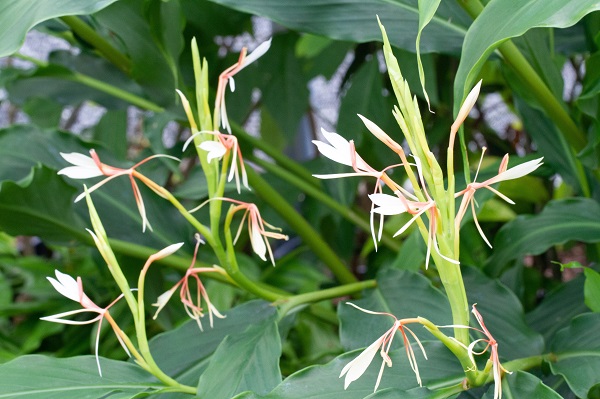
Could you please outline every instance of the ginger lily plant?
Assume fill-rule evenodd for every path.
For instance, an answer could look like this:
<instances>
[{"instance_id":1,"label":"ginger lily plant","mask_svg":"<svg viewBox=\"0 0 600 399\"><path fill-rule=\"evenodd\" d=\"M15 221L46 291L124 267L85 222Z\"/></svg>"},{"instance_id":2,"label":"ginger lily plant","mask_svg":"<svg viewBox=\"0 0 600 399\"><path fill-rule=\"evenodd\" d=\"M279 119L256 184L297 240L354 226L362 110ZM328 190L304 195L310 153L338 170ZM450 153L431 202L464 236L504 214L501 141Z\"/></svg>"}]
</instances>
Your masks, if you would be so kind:
<instances>
[{"instance_id":1,"label":"ginger lily plant","mask_svg":"<svg viewBox=\"0 0 600 399\"><path fill-rule=\"evenodd\" d=\"M268 40L247 56L244 48L237 62L219 75L214 108L211 116L208 98L208 65L200 60L193 42L197 108L195 112L183 92L177 91L191 131L183 150L192 142L205 177L209 198L196 208L190 209L168 190L136 170L144 163L157 157L177 158L167 155L154 155L127 169L117 168L101 162L94 149L89 156L77 153L61 154L70 165L58 173L74 179L106 178L77 196L76 201L86 198L94 231L89 232L122 294L105 308L95 305L83 292L82 282L56 270L56 278L47 278L59 293L81 304L82 309L44 317L47 321L69 324L87 324L107 320L127 354L131 354L137 363L161 382L163 391L196 394L198 390L166 374L153 356L147 335L145 298L147 274L151 266L180 250L184 243L172 244L151 255L141 269L136 287L132 288L112 249L90 195L113 178L124 175L129 176L144 231L151 228L137 182L141 182L176 209L196 232L196 243L192 260L180 280L155 300L155 320L177 291L185 312L199 327L199 334L206 333L202 320L208 314L210 329L218 327L226 315L218 312L200 275L218 275L221 280L249 294L266 300L278 306L280 319L285 318L291 311L322 300L356 294L365 288L373 288L374 282L353 282L337 287L293 295L279 288L255 281L240 268L237 246L244 229L248 232L249 249L261 260L276 265L276 257L270 240L288 241L288 235L264 220L256 204L225 196L225 184L234 180L238 194L250 189L254 172L246 168L238 139L232 132L225 104L226 85L234 90L234 76L266 52L271 44ZM461 273L460 256L460 227L466 212L471 208L475 225L483 240L491 247L478 221L475 197L477 190L485 188L511 204L511 200L492 186L497 183L519 178L535 171L542 163L540 158L508 168L508 154L502 161L497 176L478 183L479 166L473 181L461 190L456 190L454 171L454 143L456 134L477 100L481 82L476 85L467 97L451 127L446 170L442 169L429 147L418 105L401 73L382 25L384 56L398 103L392 112L407 143L401 145L375 123L363 116L358 115L368 130L400 159L380 171L370 166L358 152L353 142L336 133L322 130L323 140L312 141L323 156L353 169L343 173L313 175L320 179L367 177L374 180L374 191L367 196L370 202L369 224L375 249L382 239L386 216L407 215L408 219L392 236L398 236L415 226L426 244L425 270L432 259L447 296L452 315L452 324L442 326L417 314L401 319L392 313L363 308L352 303L347 304L373 317L382 315L393 318L392 326L340 370L344 389L363 376L379 352L382 362L374 386L374 392L380 387L384 370L392 365L390 353L397 332L401 333L404 349L419 388L423 382L413 345L417 346L426 360L427 355L416 327L420 325L450 350L462 367L465 377L459 389L466 389L494 381L494 399L502 397L502 380L508 369L501 364L498 342L483 321L485 317L472 304L472 312L480 328L470 327L469 306ZM134 325L135 339L121 329L108 311L121 298L127 303ZM214 253L214 265L196 265L201 242ZM68 320L63 318L84 312L98 313L96 317L86 321ZM488 352L492 353L484 369L479 369L476 358ZM95 347L96 360L101 374L98 352L100 329L98 325ZM472 340L470 330L481 332L486 337ZM240 220L236 232L231 233L235 215ZM453 328L454 336L442 333L444 327ZM405 176L404 180L394 180L397 170ZM231 204L226 213L222 211L223 202Z\"/></svg>"}]
</instances>

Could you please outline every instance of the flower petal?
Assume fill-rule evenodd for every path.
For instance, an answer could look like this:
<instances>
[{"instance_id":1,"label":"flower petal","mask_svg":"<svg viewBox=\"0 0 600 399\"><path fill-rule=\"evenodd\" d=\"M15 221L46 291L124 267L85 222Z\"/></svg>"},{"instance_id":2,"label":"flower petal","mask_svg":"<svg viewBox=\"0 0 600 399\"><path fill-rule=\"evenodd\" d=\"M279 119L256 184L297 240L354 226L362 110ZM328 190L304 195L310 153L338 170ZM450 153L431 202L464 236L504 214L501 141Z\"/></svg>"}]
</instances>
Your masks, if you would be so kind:
<instances>
[{"instance_id":1,"label":"flower petal","mask_svg":"<svg viewBox=\"0 0 600 399\"><path fill-rule=\"evenodd\" d=\"M374 342L343 368L339 377L346 375L344 382L344 389L348 388L349 384L361 377L364 373L378 352L383 342L383 336Z\"/></svg>"},{"instance_id":2,"label":"flower petal","mask_svg":"<svg viewBox=\"0 0 600 399\"><path fill-rule=\"evenodd\" d=\"M255 50L246 57L245 57L241 66L237 69L236 73L240 71L248 65L252 63L265 54L269 49L271 45L272 39L272 38L264 42L257 46Z\"/></svg>"},{"instance_id":3,"label":"flower petal","mask_svg":"<svg viewBox=\"0 0 600 399\"><path fill-rule=\"evenodd\" d=\"M209 163L214 159L220 159L227 152L227 148L219 141L203 141L198 147L203 150L208 152L207 156L207 160Z\"/></svg>"},{"instance_id":4,"label":"flower petal","mask_svg":"<svg viewBox=\"0 0 600 399\"><path fill-rule=\"evenodd\" d=\"M397 215L403 213L407 211L407 201L395 196L379 193L376 193L368 195L371 200L377 207L373 209L373 212L383 215Z\"/></svg>"},{"instance_id":5,"label":"flower petal","mask_svg":"<svg viewBox=\"0 0 600 399\"><path fill-rule=\"evenodd\" d=\"M61 272L55 269L55 274L58 280L51 277L47 277L48 280L59 293L64 296L76 302L79 302L80 293L79 292L79 288L76 280L71 276Z\"/></svg>"},{"instance_id":6,"label":"flower petal","mask_svg":"<svg viewBox=\"0 0 600 399\"><path fill-rule=\"evenodd\" d=\"M543 157L537 159L520 164L511 168L491 179L494 183L497 182L515 179L519 178L528 174L534 171L542 165Z\"/></svg>"}]
</instances>

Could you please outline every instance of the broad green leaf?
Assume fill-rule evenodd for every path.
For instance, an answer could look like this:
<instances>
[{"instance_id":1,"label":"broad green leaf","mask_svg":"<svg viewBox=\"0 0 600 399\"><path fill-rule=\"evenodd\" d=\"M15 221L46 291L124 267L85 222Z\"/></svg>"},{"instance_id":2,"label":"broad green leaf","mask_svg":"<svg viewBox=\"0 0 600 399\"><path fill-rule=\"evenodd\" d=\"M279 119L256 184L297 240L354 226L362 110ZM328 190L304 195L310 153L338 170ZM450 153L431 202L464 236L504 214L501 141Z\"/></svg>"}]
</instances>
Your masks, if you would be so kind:
<instances>
[{"instance_id":1,"label":"broad green leaf","mask_svg":"<svg viewBox=\"0 0 600 399\"><path fill-rule=\"evenodd\" d=\"M295 52L298 57L303 57L312 58L318 55L330 45L334 42L330 39L322 36L313 35L309 34L303 34L299 39L296 44L295 48Z\"/></svg>"},{"instance_id":2,"label":"broad green leaf","mask_svg":"<svg viewBox=\"0 0 600 399\"><path fill-rule=\"evenodd\" d=\"M23 106L23 111L27 113L32 123L43 128L54 128L58 127L60 121L63 108L59 103L47 97L29 97Z\"/></svg>"},{"instance_id":3,"label":"broad green leaf","mask_svg":"<svg viewBox=\"0 0 600 399\"><path fill-rule=\"evenodd\" d=\"M277 35L273 37L271 48L259 61L261 70L267 72L268 79L261 85L262 95L262 100L272 119L278 125L283 136L279 138L292 143L299 126L300 119L308 109L309 101L308 80L303 71L303 66L300 60L295 56L294 51L298 37L298 35L290 32L282 35Z\"/></svg>"},{"instance_id":4,"label":"broad green leaf","mask_svg":"<svg viewBox=\"0 0 600 399\"><path fill-rule=\"evenodd\" d=\"M516 106L522 118L523 123L528 135L532 138L536 145L539 152L544 155L544 163L548 163L571 187L578 188L580 185L578 178L578 163L580 165L568 143L552 121L542 112L530 106L518 98L515 99Z\"/></svg>"},{"instance_id":5,"label":"broad green leaf","mask_svg":"<svg viewBox=\"0 0 600 399\"><path fill-rule=\"evenodd\" d=\"M379 69L379 64L377 58L373 57L372 59L364 63L356 73L351 78L349 87L345 92L340 105L339 116L337 127L337 132L348 140L354 140L358 148L363 142L362 138L363 134L371 135L357 115L361 114L385 130L391 125L392 117L390 110L385 99L382 95L383 91L383 77ZM385 151L387 148L379 143L376 144L378 149ZM381 151L377 151L378 155L381 156ZM361 153L363 157L365 153Z\"/></svg>"},{"instance_id":6,"label":"broad green leaf","mask_svg":"<svg viewBox=\"0 0 600 399\"><path fill-rule=\"evenodd\" d=\"M556 357L556 361L550 362L550 367L553 373L563 375L573 392L579 397L586 398L590 389L595 385L600 383L600 349L600 341L597 334L600 328L600 313L582 314L573 319L570 325L557 333L550 346L551 351Z\"/></svg>"},{"instance_id":7,"label":"broad green leaf","mask_svg":"<svg viewBox=\"0 0 600 399\"><path fill-rule=\"evenodd\" d=\"M563 397L543 383L538 377L523 371L516 371L511 374L505 374L502 381L502 396L508 398L524 398L547 399L559 399ZM494 399L494 387L493 382L485 395L484 395L482 399Z\"/></svg>"},{"instance_id":8,"label":"broad green leaf","mask_svg":"<svg viewBox=\"0 0 600 399\"><path fill-rule=\"evenodd\" d=\"M443 399L455 396L458 389L456 388L431 390L423 387L419 387L407 390L393 389L394 388L388 389L380 390L364 398L367 399L395 399L399 398L406 399Z\"/></svg>"},{"instance_id":9,"label":"broad green leaf","mask_svg":"<svg viewBox=\"0 0 600 399\"><path fill-rule=\"evenodd\" d=\"M530 29L538 27L554 27L563 28L573 25L588 13L600 9L600 5L597 1L581 0L571 0L567 2L563 0L529 1L514 0L491 0L469 28L464 40L460 63L454 85L454 101L455 107L462 103L468 92L473 85L483 64L495 49L508 39L522 35Z\"/></svg>"},{"instance_id":10,"label":"broad green leaf","mask_svg":"<svg viewBox=\"0 0 600 399\"><path fill-rule=\"evenodd\" d=\"M351 302L367 310L391 313L399 319L421 316L438 325L445 325L452 324L452 318L448 301L444 294L434 287L429 280L419 274L397 269L387 269L382 271L377 275L378 287L370 292L362 299ZM338 313L340 321L340 336L342 344L346 349L354 349L368 346L387 331L392 325L394 320L389 316L367 314L342 302L338 309ZM431 337L420 325L415 325L411 329L420 337L426 339Z\"/></svg>"},{"instance_id":11,"label":"broad green leaf","mask_svg":"<svg viewBox=\"0 0 600 399\"><path fill-rule=\"evenodd\" d=\"M164 372L181 382L192 385L197 385L199 377L206 369L214 352L226 336L242 332L252 325L262 325L275 316L276 309L268 303L261 301L251 301L237 307L225 313L227 318L221 319L215 319L213 329L208 324L208 320L203 320L204 331L200 331L196 322L190 320L178 328L159 335L150 341L150 348L158 364ZM167 306L183 306L172 299L173 303ZM225 377L221 381L226 387L229 383Z\"/></svg>"},{"instance_id":12,"label":"broad green leaf","mask_svg":"<svg viewBox=\"0 0 600 399\"><path fill-rule=\"evenodd\" d=\"M344 391L344 379L339 377L343 367L361 353L361 349L340 356L325 365L312 366L297 372L288 377L269 394L259 398L266 399L333 399L341 396L345 399L361 399L373 394L375 384L381 365L382 359L378 354L364 374L357 380L353 382ZM459 383L464 374L457 360L441 343L432 341L424 341L423 345L429 360L425 360L417 346L413 345L421 376L424 385L448 386ZM402 392L419 388L415 376L408 362L405 350L403 348L389 352L393 367L385 368L379 389L394 388ZM400 345L401 337L396 342ZM247 398L253 396L241 396Z\"/></svg>"},{"instance_id":13,"label":"broad green leaf","mask_svg":"<svg viewBox=\"0 0 600 399\"><path fill-rule=\"evenodd\" d=\"M8 363L0 365L0 398L13 399L17 398L30 399L94 399L102 397L114 397L117 392L119 398L130 398L139 393L156 389L161 387L156 379L138 366L131 363L101 358L102 378L98 373L95 357L87 356L60 359L37 355L23 356Z\"/></svg>"},{"instance_id":14,"label":"broad green leaf","mask_svg":"<svg viewBox=\"0 0 600 399\"><path fill-rule=\"evenodd\" d=\"M54 131L44 131L34 125L14 125L8 128L0 130L0 156L2 160L0 164L0 181L7 180L17 181L23 179L31 172L31 168L39 163L57 169L66 165L59 153L79 152L87 153L90 149L73 135Z\"/></svg>"},{"instance_id":15,"label":"broad green leaf","mask_svg":"<svg viewBox=\"0 0 600 399\"><path fill-rule=\"evenodd\" d=\"M10 234L15 235L39 236L51 243L67 243L75 237L81 238L85 233L83 222L72 210L72 199L75 193L74 189L57 176L55 171L43 166L33 168L29 176L19 183L4 181L0 186L0 228Z\"/></svg>"},{"instance_id":16,"label":"broad green leaf","mask_svg":"<svg viewBox=\"0 0 600 399\"><path fill-rule=\"evenodd\" d=\"M514 293L496 280L491 279L485 275L478 269L471 267L463 267L463 276L468 299L470 305L477 303L477 309L482 316L486 326L498 342L499 353L502 359L514 359L541 354L544 347L544 341L541 335L530 328L526 323L521 303ZM472 325L477 328L477 323L473 319Z\"/></svg>"},{"instance_id":17,"label":"broad green leaf","mask_svg":"<svg viewBox=\"0 0 600 399\"><path fill-rule=\"evenodd\" d=\"M86 101L93 101L109 109L123 109L130 104L116 96L109 91L117 88L139 96L142 92L139 86L114 66L104 59L85 52L76 55L64 50L59 50L51 53L47 65L20 72L18 78L11 81L7 86L10 100L18 104L25 102L33 95L48 98L63 105L77 105ZM97 83L93 86L88 83L84 84L88 79L92 79Z\"/></svg>"},{"instance_id":18,"label":"broad green leaf","mask_svg":"<svg viewBox=\"0 0 600 399\"><path fill-rule=\"evenodd\" d=\"M0 194L4 201L5 212L10 214L0 222L1 227L11 223L6 229L17 235L37 235L46 239L82 239L82 235L87 237L82 220L89 220L85 203L72 204L75 194L81 192L84 183L89 186L102 179L76 180L68 179L69 186L63 177L56 175L56 171L43 168L45 179L39 178L26 186L22 181L18 189L13 182L5 182L17 196L25 196L27 200L17 203L16 197ZM140 183L140 188L150 222L156 231L142 234L141 219L137 210L130 182L124 175L122 178L112 180L92 194L96 206L110 237L138 243L157 248L162 248L175 242L181 241L181 237L192 237L191 228L179 213L163 199L159 197ZM89 150L88 144L71 135L54 131L44 131L32 126L16 126L0 131L0 153L6 162L0 163L0 180L20 180L27 177L33 167L40 163L58 170L69 165L58 153L76 152L86 154ZM146 164L141 171L151 178L158 175L157 183L162 184L168 171L159 161ZM122 162L115 162L113 157L101 148L96 147L102 161L115 166L123 166ZM9 210L18 205L19 212ZM26 233L36 228L37 233Z\"/></svg>"},{"instance_id":19,"label":"broad green leaf","mask_svg":"<svg viewBox=\"0 0 600 399\"><path fill-rule=\"evenodd\" d=\"M117 0L21 0L19 1L5 1L0 4L0 51L0 58L7 56L17 51L24 41L26 33L36 25L44 21L61 16L91 14L115 2Z\"/></svg>"},{"instance_id":20,"label":"broad green leaf","mask_svg":"<svg viewBox=\"0 0 600 399\"><path fill-rule=\"evenodd\" d=\"M158 43L154 40L156 36L152 33L152 25L144 13L145 2L141 0L121 0L93 15L95 20L101 25L112 32L125 47L126 51L132 62L131 77L142 86L150 99L161 106L169 106L174 104L176 95L175 90L177 75L175 77L172 62L173 52L177 52L178 43L172 43L174 32L183 30L183 20L176 10L170 10L168 14L161 17L160 25L171 24L168 31L163 32L162 42ZM152 19L153 24L158 22Z\"/></svg>"},{"instance_id":21,"label":"broad green leaf","mask_svg":"<svg viewBox=\"0 0 600 399\"><path fill-rule=\"evenodd\" d=\"M294 0L254 0L241 2L233 0L210 0L216 3L241 11L263 16L289 28L328 37L333 39L357 42L381 41L381 34L378 28L375 16L379 15L387 29L393 45L414 52L419 20L419 11L414 1L402 0L393 1L377 0L346 0L333 2L325 0L308 0L299 2ZM444 2L431 21L421 43L421 52L431 52L458 53L470 19L460 7L452 2Z\"/></svg>"},{"instance_id":22,"label":"broad green leaf","mask_svg":"<svg viewBox=\"0 0 600 399\"><path fill-rule=\"evenodd\" d=\"M566 283L560 285L554 290L546 294L540 305L526 315L526 319L529 325L544 336L547 341L560 329L567 326L571 319L580 314L589 311L584 304L584 277L581 275L576 278Z\"/></svg>"},{"instance_id":23,"label":"broad green leaf","mask_svg":"<svg viewBox=\"0 0 600 399\"><path fill-rule=\"evenodd\" d=\"M127 112L124 110L117 110L115 111L107 111L94 128L94 140L101 143L107 148L118 158L122 159L127 156Z\"/></svg>"},{"instance_id":24,"label":"broad green leaf","mask_svg":"<svg viewBox=\"0 0 600 399\"><path fill-rule=\"evenodd\" d=\"M223 340L215 351L207 368L200 378L198 385L198 393L200 397L224 398L231 397L243 391L250 390L259 394L266 394L281 382L281 373L279 367L279 359L281 355L281 339L279 335L277 324L274 315L263 322L252 325L243 332L229 335Z\"/></svg>"},{"instance_id":25,"label":"broad green leaf","mask_svg":"<svg viewBox=\"0 0 600 399\"><path fill-rule=\"evenodd\" d=\"M600 273L590 268L585 268L584 271L586 279L584 286L584 292L585 304L594 312L600 312Z\"/></svg>"},{"instance_id":26,"label":"broad green leaf","mask_svg":"<svg viewBox=\"0 0 600 399\"><path fill-rule=\"evenodd\" d=\"M591 243L600 241L600 206L596 201L586 198L575 198L571 199L557 200L548 203L542 212L537 215L520 216L503 226L498 233L494 241L494 252L487 262L486 267L490 274L497 275L501 272L508 262L527 254L536 255L542 253L553 245L565 243L570 240L581 241Z\"/></svg>"}]
</instances>

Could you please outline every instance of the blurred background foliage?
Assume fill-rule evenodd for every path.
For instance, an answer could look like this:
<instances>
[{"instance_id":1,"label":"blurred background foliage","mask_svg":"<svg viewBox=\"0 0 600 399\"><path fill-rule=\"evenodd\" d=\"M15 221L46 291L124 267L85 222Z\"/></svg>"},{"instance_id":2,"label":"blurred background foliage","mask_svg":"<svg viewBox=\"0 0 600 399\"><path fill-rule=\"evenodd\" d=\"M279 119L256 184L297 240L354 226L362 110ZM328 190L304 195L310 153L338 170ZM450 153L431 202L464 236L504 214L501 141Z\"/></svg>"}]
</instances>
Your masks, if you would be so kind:
<instances>
[{"instance_id":1,"label":"blurred background foliage","mask_svg":"<svg viewBox=\"0 0 600 399\"><path fill-rule=\"evenodd\" d=\"M483 146L488 150L478 180L493 176L504 153L528 159L544 156L544 166L533 175L500 184L500 190L517 203L513 207L487 193L478 193L478 218L494 248L485 246L472 222L463 223L460 254L471 296L484 303L487 284L496 284L506 301L521 309L514 317L523 319L522 333L532 353L537 353L577 314L600 311L598 268L600 233L600 67L600 15L597 2L571 1L573 9L560 9L558 0L517 12L518 1L490 1L480 15L470 2L444 1L422 35L421 49L425 79L433 113L428 112L419 80L415 48L420 16L416 1L171 0L69 1L33 1L36 13L1 5L0 74L1 99L0 164L0 356L1 363L29 353L51 353L61 357L90 353L94 335L93 327L72 328L40 321L39 317L73 308L45 280L56 269L83 277L88 294L98 303L108 303L119 293L84 228L90 226L85 205L72 203L82 184L55 174L66 164L58 152L83 152L94 147L106 164L125 166L157 153L181 157L182 142L190 135L176 88L195 98L190 40L195 36L202 56L207 59L213 91L220 72L235 62L243 45L252 48L272 36L273 46L263 58L236 76L236 91L227 97L228 111L246 158L278 196L265 195L261 189L243 193L242 199L257 203L265 219L289 233L291 240L276 247L277 268L253 258L247 242L238 243L243 271L253 278L297 294L334 286L337 278L294 230L276 202L287 201L304 218L359 280L372 279L381 274L423 271L433 288L439 286L435 270L424 271L425 246L413 231L392 240L393 225L402 226L404 217L390 218L383 244L376 253L368 229L369 205L364 194L372 191L372 182L353 179L319 182L310 174L342 172L342 168L318 158L310 140L319 138L321 126L354 141L361 156L377 170L398 162L392 153L368 132L355 114L365 115L398 141L401 134L391 112L395 102L382 58L376 13L385 25L404 74L419 101L430 145L442 165L455 110L475 80L483 79L482 93L464 128L464 149L473 174ZM151 271L147 291L152 299L176 282L189 264L194 232L168 204L142 187L142 193L154 232L143 233L128 182L116 179L94 194L94 201L123 268L134 280L147 255L174 242L185 241L184 256L173 256ZM334 302L309 305L280 329L283 336L281 370L284 376L370 342L353 336L365 327L340 334ZM143 173L171 190L190 209L205 200L208 194L190 149L180 166L160 159L143 167ZM206 284L218 309L227 310L251 299L251 295L213 279ZM187 321L182 307L173 304L148 326L152 336ZM101 355L118 359L125 357L109 328L102 332ZM209 265L216 259L206 250L201 250L199 260ZM554 386L571 395L562 377L555 377ZM536 76L546 89L540 93L531 76ZM511 13L520 15L507 23L502 17ZM21 49L26 31L35 26ZM130 320L118 320L126 331ZM461 166L457 178L465 183ZM526 75L521 61L532 69Z\"/></svg>"}]
</instances>

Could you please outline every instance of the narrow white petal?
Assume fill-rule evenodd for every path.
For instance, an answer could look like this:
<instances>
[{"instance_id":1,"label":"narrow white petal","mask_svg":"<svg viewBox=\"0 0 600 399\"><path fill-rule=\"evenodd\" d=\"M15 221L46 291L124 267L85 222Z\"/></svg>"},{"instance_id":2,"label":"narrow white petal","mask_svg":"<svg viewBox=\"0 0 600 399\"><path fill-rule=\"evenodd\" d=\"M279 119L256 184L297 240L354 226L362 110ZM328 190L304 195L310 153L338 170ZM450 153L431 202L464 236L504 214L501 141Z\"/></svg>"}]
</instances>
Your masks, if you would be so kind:
<instances>
[{"instance_id":1,"label":"narrow white petal","mask_svg":"<svg viewBox=\"0 0 600 399\"><path fill-rule=\"evenodd\" d=\"M208 152L207 159L209 163L214 159L220 159L227 151L226 147L219 141L205 141L200 144L199 147L201 149Z\"/></svg>"},{"instance_id":2,"label":"narrow white petal","mask_svg":"<svg viewBox=\"0 0 600 399\"><path fill-rule=\"evenodd\" d=\"M243 63L237 72L238 72L244 68L248 65L252 63L265 54L269 49L271 45L272 39L271 37L270 39L262 43L250 54L244 59Z\"/></svg>"},{"instance_id":3,"label":"narrow white petal","mask_svg":"<svg viewBox=\"0 0 600 399\"><path fill-rule=\"evenodd\" d=\"M365 372L379 350L381 346L383 337L381 337L374 342L362 352L353 360L346 365L341 372L339 378L345 375L344 385L344 389L348 388L349 384L361 377Z\"/></svg>"},{"instance_id":4,"label":"narrow white petal","mask_svg":"<svg viewBox=\"0 0 600 399\"><path fill-rule=\"evenodd\" d=\"M252 228L250 239L252 248L255 253L264 261L266 261L266 247L263 236L260 233L259 229L255 227L256 228Z\"/></svg>"},{"instance_id":5,"label":"narrow white petal","mask_svg":"<svg viewBox=\"0 0 600 399\"><path fill-rule=\"evenodd\" d=\"M72 153L61 153L60 154L65 160L73 165L77 166L92 167L96 167L94 160L89 156L79 153L74 152Z\"/></svg>"},{"instance_id":6,"label":"narrow white petal","mask_svg":"<svg viewBox=\"0 0 600 399\"><path fill-rule=\"evenodd\" d=\"M77 282L74 278L67 274L62 273L55 269L55 274L58 280L51 277L47 277L48 280L60 294L74 301L79 302L79 290Z\"/></svg>"},{"instance_id":7,"label":"narrow white petal","mask_svg":"<svg viewBox=\"0 0 600 399\"><path fill-rule=\"evenodd\" d=\"M534 171L542 165L543 157L530 161L526 162L511 168L493 178L493 182L498 182L508 180L516 179L526 175Z\"/></svg>"},{"instance_id":8,"label":"narrow white petal","mask_svg":"<svg viewBox=\"0 0 600 399\"><path fill-rule=\"evenodd\" d=\"M168 302L176 290L179 285L180 284L177 284L169 290L160 295L152 306L154 306L158 307L153 317L155 320L160 312Z\"/></svg>"},{"instance_id":9,"label":"narrow white petal","mask_svg":"<svg viewBox=\"0 0 600 399\"><path fill-rule=\"evenodd\" d=\"M403 213L407 211L406 202L401 200L399 197L386 194L376 193L374 194L370 194L369 197L371 201L378 207L373 209L373 212L383 215L397 215Z\"/></svg>"},{"instance_id":10,"label":"narrow white petal","mask_svg":"<svg viewBox=\"0 0 600 399\"><path fill-rule=\"evenodd\" d=\"M390 137L376 124L360 114L357 114L361 119L369 131L383 143L390 148L394 150L401 149L401 146Z\"/></svg>"},{"instance_id":11,"label":"narrow white petal","mask_svg":"<svg viewBox=\"0 0 600 399\"><path fill-rule=\"evenodd\" d=\"M462 105L460 109L456 119L452 126L452 130L458 130L458 127L460 127L468 115L475 104L480 92L482 81L480 80L474 87L468 95Z\"/></svg>"},{"instance_id":12,"label":"narrow white petal","mask_svg":"<svg viewBox=\"0 0 600 399\"><path fill-rule=\"evenodd\" d=\"M180 241L180 243L173 244L166 247L161 250L155 254L153 256L157 259L161 259L170 255L174 253L182 247L184 243Z\"/></svg>"},{"instance_id":13,"label":"narrow white petal","mask_svg":"<svg viewBox=\"0 0 600 399\"><path fill-rule=\"evenodd\" d=\"M316 140L311 141L316 145L319 152L324 156L334 161L348 166L352 166L350 154L350 147L347 141L343 144L337 143L338 147Z\"/></svg>"},{"instance_id":14,"label":"narrow white petal","mask_svg":"<svg viewBox=\"0 0 600 399\"><path fill-rule=\"evenodd\" d=\"M73 166L67 167L62 169L57 172L58 175L64 175L70 178L77 179L84 179L91 178L104 175L94 164L94 168L81 166Z\"/></svg>"}]
</instances>

